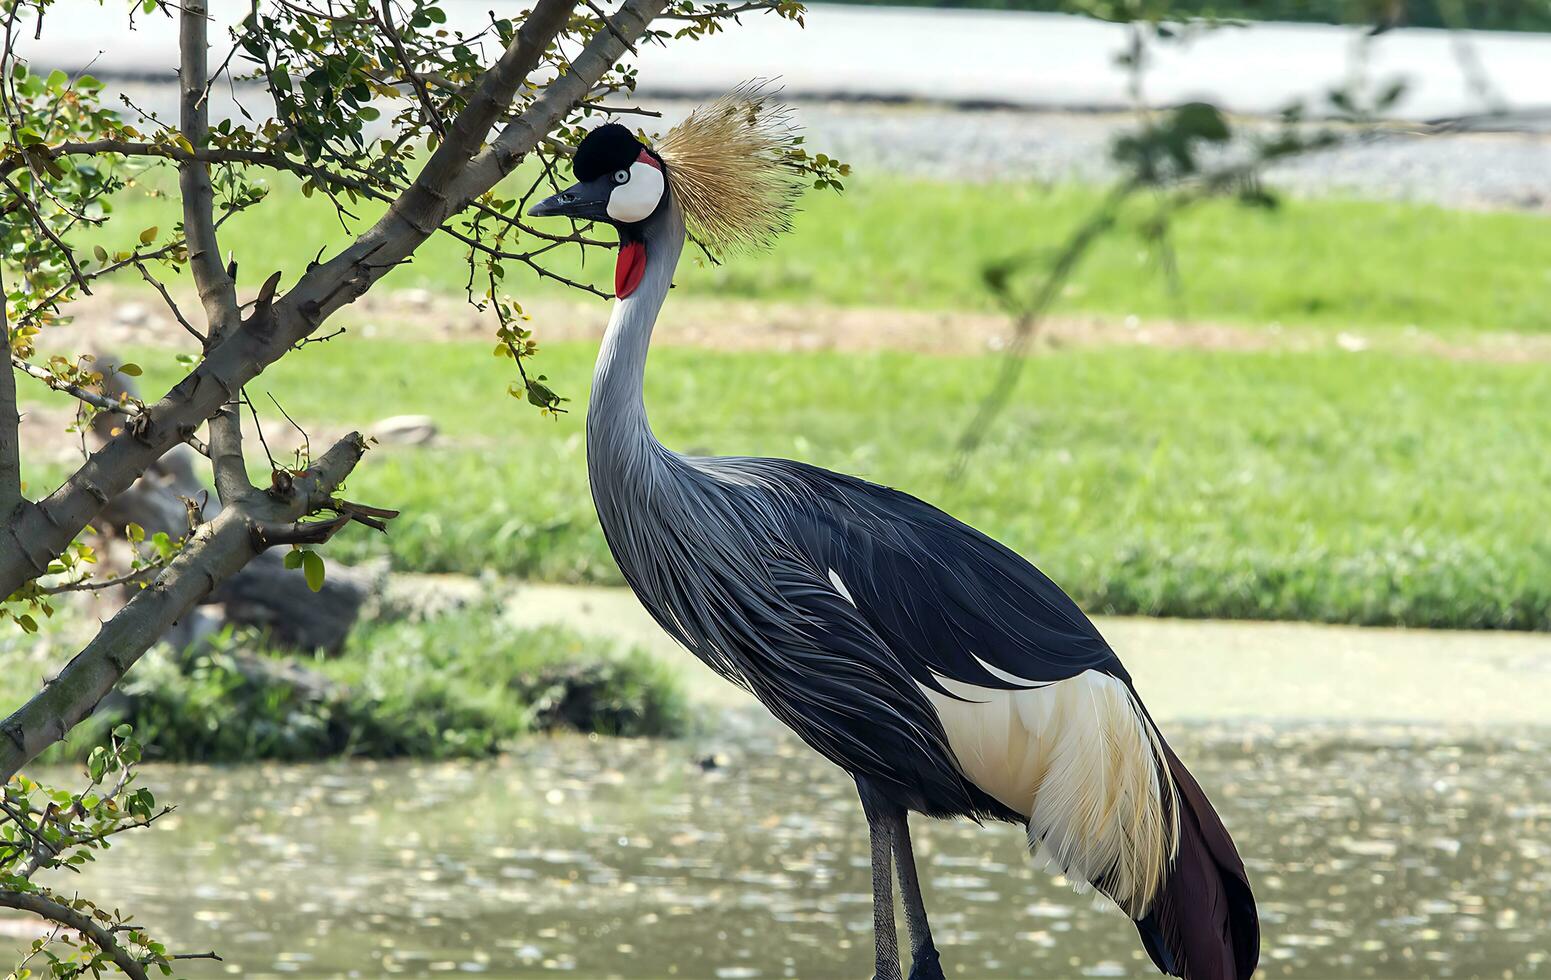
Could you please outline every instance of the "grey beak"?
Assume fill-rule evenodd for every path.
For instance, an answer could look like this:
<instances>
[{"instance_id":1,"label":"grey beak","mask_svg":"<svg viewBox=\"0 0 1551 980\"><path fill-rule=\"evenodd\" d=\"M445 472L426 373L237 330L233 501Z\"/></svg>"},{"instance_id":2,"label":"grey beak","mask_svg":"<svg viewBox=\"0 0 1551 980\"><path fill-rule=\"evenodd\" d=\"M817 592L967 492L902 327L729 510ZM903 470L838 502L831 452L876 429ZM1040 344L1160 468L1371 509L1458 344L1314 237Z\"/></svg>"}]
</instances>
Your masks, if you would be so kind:
<instances>
[{"instance_id":1,"label":"grey beak","mask_svg":"<svg viewBox=\"0 0 1551 980\"><path fill-rule=\"evenodd\" d=\"M537 217L564 216L580 220L608 221L607 204L614 185L612 181L605 177L593 181L577 183L559 193L546 198L530 206L527 215Z\"/></svg>"}]
</instances>

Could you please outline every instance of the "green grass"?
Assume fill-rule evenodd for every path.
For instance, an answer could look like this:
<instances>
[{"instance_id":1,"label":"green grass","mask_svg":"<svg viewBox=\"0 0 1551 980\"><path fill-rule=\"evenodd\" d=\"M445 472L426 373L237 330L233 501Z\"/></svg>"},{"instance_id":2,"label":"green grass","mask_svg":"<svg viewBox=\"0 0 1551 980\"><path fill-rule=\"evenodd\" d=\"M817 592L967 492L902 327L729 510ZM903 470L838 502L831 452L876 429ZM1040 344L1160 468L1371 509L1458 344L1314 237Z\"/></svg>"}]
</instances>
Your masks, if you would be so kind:
<instances>
[{"instance_id":1,"label":"green grass","mask_svg":"<svg viewBox=\"0 0 1551 980\"><path fill-rule=\"evenodd\" d=\"M1176 294L1160 271L1157 257L1133 232L1109 236L1090 254L1062 299L1060 310L1149 317L1178 317L1252 324L1280 323L1334 328L1415 326L1440 331L1483 329L1529 333L1551 330L1551 219L1531 214L1462 212L1421 205L1294 199L1272 212L1215 202L1180 218L1173 236L1181 286ZM1000 184L948 184L876 176L854 180L845 194L808 194L792 233L770 254L735 257L719 268L685 261L679 281L693 295L928 309L991 309L995 305L981 278L985 266L1015 256L1048 257L1094 208L1100 193L1093 188ZM250 287L278 268L291 283L322 246L336 247L348 238L326 201L304 197L285 179L264 204L227 224L222 247L232 250ZM467 273L459 243L440 236L389 278L385 288L419 286L461 294ZM130 192L122 201L107 244L126 248L143 226L170 228L177 219L168 201ZM596 252L583 270L573 249L552 254L556 270L601 284L611 283L612 257ZM509 282L518 297L563 288L518 273Z\"/></svg>"},{"instance_id":2,"label":"green grass","mask_svg":"<svg viewBox=\"0 0 1551 980\"><path fill-rule=\"evenodd\" d=\"M1551 478L1551 373L1541 364L1497 365L1382 353L1221 353L1120 348L1080 350L1031 358L1014 400L959 483L945 480L953 446L999 362L992 357L934 358L906 353L773 355L666 348L653 352L647 388L654 426L665 443L681 450L787 456L846 471L919 494L1020 550L1096 612L1551 630L1551 540L1541 533ZM593 513L585 478L583 419L592 345L554 345L541 363L574 410L555 422L504 396L504 368L482 343L429 345L341 340L292 357L264 383L298 419L356 426L393 412L426 412L440 420L447 447L373 451L350 482L349 497L405 511L386 538L355 528L329 546L331 556L356 559L386 550L399 568L473 573L488 570L553 581L618 583ZM173 379L165 361L143 356L153 390Z\"/></svg>"}]
</instances>

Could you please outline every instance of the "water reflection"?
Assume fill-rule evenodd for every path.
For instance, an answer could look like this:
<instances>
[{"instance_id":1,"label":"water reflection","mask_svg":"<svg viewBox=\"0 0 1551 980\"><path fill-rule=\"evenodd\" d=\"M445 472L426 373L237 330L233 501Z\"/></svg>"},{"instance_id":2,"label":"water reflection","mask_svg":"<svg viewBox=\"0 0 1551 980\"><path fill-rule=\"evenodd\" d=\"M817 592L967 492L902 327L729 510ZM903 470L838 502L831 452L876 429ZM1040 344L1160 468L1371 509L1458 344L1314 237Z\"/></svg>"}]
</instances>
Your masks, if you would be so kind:
<instances>
[{"instance_id":1,"label":"water reflection","mask_svg":"<svg viewBox=\"0 0 1551 980\"><path fill-rule=\"evenodd\" d=\"M865 830L849 782L792 739L759 725L732 743L557 739L532 742L518 755L488 763L433 765L353 763L302 767L152 769L149 783L181 809L160 827L128 838L79 882L83 893L113 898L185 950L219 949L226 964L191 964L189 974L424 975L448 972L740 978L866 976L870 971L870 921ZM1189 729L1173 724L1174 742L1213 795L1246 854L1262 905L1265 976L1530 976L1551 974L1546 937L1551 928L1551 730L1523 736L1392 728ZM939 945L950 976L1155 976L1125 919L1065 890L1028 866L1015 828L920 822L917 846Z\"/></svg>"}]
</instances>

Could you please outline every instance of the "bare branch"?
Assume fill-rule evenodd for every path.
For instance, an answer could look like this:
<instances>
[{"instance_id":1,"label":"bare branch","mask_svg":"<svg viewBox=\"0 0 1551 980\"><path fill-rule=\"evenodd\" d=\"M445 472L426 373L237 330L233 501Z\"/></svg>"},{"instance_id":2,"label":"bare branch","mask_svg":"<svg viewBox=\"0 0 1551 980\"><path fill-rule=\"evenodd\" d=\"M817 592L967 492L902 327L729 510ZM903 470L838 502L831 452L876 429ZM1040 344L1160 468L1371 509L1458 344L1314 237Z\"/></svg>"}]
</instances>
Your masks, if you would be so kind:
<instances>
[{"instance_id":1,"label":"bare branch","mask_svg":"<svg viewBox=\"0 0 1551 980\"><path fill-rule=\"evenodd\" d=\"M101 278L131 265L163 258L180 250L185 243L179 238L150 251L136 251L125 258L84 274L84 278L89 281ZM75 285L73 281L63 285L29 309L21 312L18 322L25 324L35 320L45 309L56 308L58 304Z\"/></svg>"},{"instance_id":2,"label":"bare branch","mask_svg":"<svg viewBox=\"0 0 1551 980\"><path fill-rule=\"evenodd\" d=\"M399 60L405 76L419 100L426 117L426 122L441 138L446 136L446 126L430 95L423 78L415 71L413 63L403 45L392 15L392 0L382 0L381 5L383 33L388 37Z\"/></svg>"},{"instance_id":3,"label":"bare branch","mask_svg":"<svg viewBox=\"0 0 1551 980\"><path fill-rule=\"evenodd\" d=\"M663 20L677 20L695 22L702 22L722 18L734 18L738 15L747 12L772 10L778 6L777 0L754 0L722 10L711 10L684 14L668 13L661 15Z\"/></svg>"},{"instance_id":4,"label":"bare branch","mask_svg":"<svg viewBox=\"0 0 1551 980\"><path fill-rule=\"evenodd\" d=\"M3 281L0 281L0 354L4 354L4 363L0 365L0 521L7 519L25 499L21 487L20 454L20 418L18 410L14 371L9 366L11 351L10 333Z\"/></svg>"},{"instance_id":5,"label":"bare branch","mask_svg":"<svg viewBox=\"0 0 1551 980\"><path fill-rule=\"evenodd\" d=\"M134 264L146 282L152 286L161 296L178 323L190 334L201 343L202 347L208 339L189 323L162 282L152 275L143 263L135 262Z\"/></svg>"},{"instance_id":6,"label":"bare branch","mask_svg":"<svg viewBox=\"0 0 1551 980\"><path fill-rule=\"evenodd\" d=\"M222 262L214 219L214 194L206 164L197 160L181 160L178 165L183 215L191 271L205 311L210 343L217 342L239 326L241 319L233 280ZM208 14L205 0L184 0L180 15L180 132L195 149L204 145L208 136ZM215 486L221 502L226 505L254 491L247 478L243 454L237 389L226 391L227 399L208 420Z\"/></svg>"},{"instance_id":7,"label":"bare branch","mask_svg":"<svg viewBox=\"0 0 1551 980\"><path fill-rule=\"evenodd\" d=\"M1030 301L1018 309L1014 335L990 393L983 399L974 419L961 436L948 479L955 482L962 478L971 456L984 438L991 420L1001 411L1014 391L1026 360L1024 355L1036 336L1046 314L1095 240L1115 224L1120 207L1137 189L1137 183L1127 181L1113 188L1093 215L1071 234L1056 257L1051 269Z\"/></svg>"},{"instance_id":8,"label":"bare branch","mask_svg":"<svg viewBox=\"0 0 1551 980\"><path fill-rule=\"evenodd\" d=\"M564 74L547 85L542 95L485 150L478 151L493 126L570 16L574 0L539 0L496 66L483 75L443 141L414 182L376 224L333 258L308 270L299 283L269 309L257 311L207 352L200 366L122 432L96 451L63 485L13 520L8 532L29 544L29 549L0 549L0 594L9 594L39 573L34 552L59 553L111 497L125 490L150 463L212 416L248 382L405 259L453 213L488 190L573 109L612 68L625 48L611 32L598 31ZM612 22L627 37L640 37L668 0L627 0ZM154 586L134 598L133 603L158 594Z\"/></svg>"},{"instance_id":9,"label":"bare branch","mask_svg":"<svg viewBox=\"0 0 1551 980\"><path fill-rule=\"evenodd\" d=\"M612 35L628 50L632 53L638 53L632 38L628 37L617 28L606 12L602 9L592 0L581 0L585 5L593 12Z\"/></svg>"},{"instance_id":10,"label":"bare branch","mask_svg":"<svg viewBox=\"0 0 1551 980\"><path fill-rule=\"evenodd\" d=\"M101 591L141 581L162 567L161 563L155 563L125 574L106 579L84 579L60 585L47 587L41 590L44 594L51 595L79 592Z\"/></svg>"},{"instance_id":11,"label":"bare branch","mask_svg":"<svg viewBox=\"0 0 1551 980\"><path fill-rule=\"evenodd\" d=\"M667 6L667 0L627 0L610 22L611 31L597 33L571 63L569 70L549 83L524 112L506 126L490 146L476 157L450 192L455 201L469 201L492 187L503 177L510 173L553 127L578 105L625 52L621 37L639 38Z\"/></svg>"},{"instance_id":12,"label":"bare branch","mask_svg":"<svg viewBox=\"0 0 1551 980\"><path fill-rule=\"evenodd\" d=\"M109 956L118 969L133 980L148 980L144 966L120 944L112 931L99 923L88 912L78 911L39 892L0 891L0 906L28 912L57 923L81 935Z\"/></svg>"},{"instance_id":13,"label":"bare branch","mask_svg":"<svg viewBox=\"0 0 1551 980\"><path fill-rule=\"evenodd\" d=\"M352 520L348 514L340 514L323 521L294 522L256 527L254 531L255 544L261 549L284 545L315 545L325 543Z\"/></svg>"},{"instance_id":14,"label":"bare branch","mask_svg":"<svg viewBox=\"0 0 1551 980\"><path fill-rule=\"evenodd\" d=\"M89 295L91 291L73 252L52 229L29 196L24 193L7 177L0 177L0 180L26 210L31 218L33 226L52 242L65 259L71 270L73 280L82 291Z\"/></svg>"},{"instance_id":15,"label":"bare branch","mask_svg":"<svg viewBox=\"0 0 1551 980\"><path fill-rule=\"evenodd\" d=\"M10 359L13 368L43 383L51 389L70 396L93 408L124 415L132 419L142 416L146 409L132 401L120 401L60 379L46 370L21 359L13 354ZM181 440L207 458L210 451L199 438L191 433Z\"/></svg>"},{"instance_id":16,"label":"bare branch","mask_svg":"<svg viewBox=\"0 0 1551 980\"><path fill-rule=\"evenodd\" d=\"M185 546L148 587L138 592L56 676L0 726L0 782L4 782L44 749L65 737L71 729L88 715L153 643L196 604L249 561L258 551L253 531L258 526L293 521L320 510L334 510L332 495L361 458L367 445L358 433L351 433L338 442L294 484L243 498L191 534Z\"/></svg>"}]
</instances>

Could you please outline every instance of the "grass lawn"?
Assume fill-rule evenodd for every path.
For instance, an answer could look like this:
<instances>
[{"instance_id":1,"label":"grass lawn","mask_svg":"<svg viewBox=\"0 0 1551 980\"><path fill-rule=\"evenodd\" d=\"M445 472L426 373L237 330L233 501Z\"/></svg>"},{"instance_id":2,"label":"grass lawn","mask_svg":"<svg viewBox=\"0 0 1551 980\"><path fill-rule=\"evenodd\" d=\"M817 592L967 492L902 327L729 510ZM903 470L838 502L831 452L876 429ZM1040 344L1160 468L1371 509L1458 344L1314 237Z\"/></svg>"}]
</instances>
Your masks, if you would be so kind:
<instances>
[{"instance_id":1,"label":"grass lawn","mask_svg":"<svg viewBox=\"0 0 1551 980\"><path fill-rule=\"evenodd\" d=\"M1030 360L1016 396L960 483L946 481L952 447L999 362L992 357L935 358L907 353L782 355L665 348L653 353L647 392L655 429L667 445L686 451L787 456L850 472L921 495L1022 551L1096 612L1551 630L1551 541L1542 532L1551 476L1551 375L1542 364L1499 365L1380 353L1241 353L1109 348L1046 354ZM302 421L354 427L394 413L431 413L444 428L444 447L371 452L347 490L353 499L404 509L386 539L353 527L328 548L341 559L388 551L401 569L474 573L485 569L550 581L618 582L587 495L583 440L586 386L595 349L589 344L553 345L542 362L558 390L573 398L570 414L551 421L504 395L505 368L483 344L421 344L343 339L291 357L251 393L261 405L267 389ZM175 380L169 353L141 353L152 391Z\"/></svg>"},{"instance_id":2,"label":"grass lawn","mask_svg":"<svg viewBox=\"0 0 1551 980\"><path fill-rule=\"evenodd\" d=\"M1154 253L1133 232L1109 236L1091 254L1061 300L1063 310L1260 324L1314 325L1337 329L1412 325L1442 331L1481 329L1533 333L1551 329L1551 218L1529 214L1462 212L1424 205L1296 199L1269 213L1218 202L1180 218L1173 237L1181 288L1172 291ZM995 305L981 278L986 265L1020 255L1041 263L1093 209L1100 195L1092 188L1005 184L961 185L876 176L854 179L845 194L808 194L792 233L770 254L735 257L720 268L685 261L679 283L697 295L927 309L989 309ZM221 244L234 253L251 288L277 268L292 282L321 246L336 247L349 238L325 200L304 198L289 179L281 179L268 202L224 226ZM461 292L468 274L459 243L441 236L384 285ZM112 248L128 247L143 227L171 228L178 220L171 201L130 190L120 203L113 233L100 239ZM612 259L596 252L583 269L574 249L552 254L555 270L602 284L611 283ZM562 288L515 273L508 281L517 297ZM363 220L378 212L362 205Z\"/></svg>"}]
</instances>

